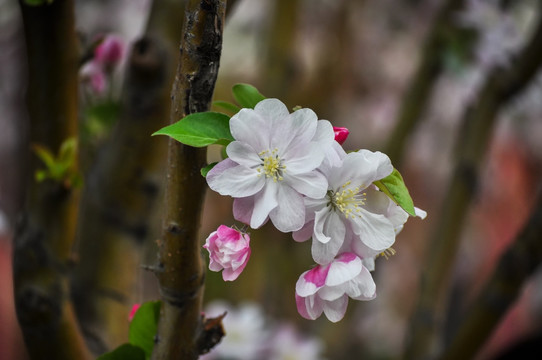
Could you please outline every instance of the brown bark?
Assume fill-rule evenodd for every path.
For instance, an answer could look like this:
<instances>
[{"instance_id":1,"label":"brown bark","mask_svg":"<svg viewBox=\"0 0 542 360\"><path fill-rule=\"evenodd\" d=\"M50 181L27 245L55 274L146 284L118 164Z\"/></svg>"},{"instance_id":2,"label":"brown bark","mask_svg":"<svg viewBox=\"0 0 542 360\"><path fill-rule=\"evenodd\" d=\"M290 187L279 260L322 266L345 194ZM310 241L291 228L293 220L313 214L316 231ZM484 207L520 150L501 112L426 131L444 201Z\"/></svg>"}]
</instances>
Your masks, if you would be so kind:
<instances>
[{"instance_id":1,"label":"brown bark","mask_svg":"<svg viewBox=\"0 0 542 360\"><path fill-rule=\"evenodd\" d=\"M48 180L39 183L34 180L34 171L43 165L33 155L27 174L27 199L22 221L19 225L15 238L14 255L14 279L16 310L29 354L33 359L86 359L90 358L79 330L70 299L67 273L70 264L72 243L75 235L75 219L77 212L77 191L61 182ZM22 0L21 5L27 48L29 81L27 94L29 115L31 124L30 137L32 143L44 146L55 152L59 149L63 141L76 135L77 113L77 59L73 4L71 0L58 0L49 5L29 6Z\"/></svg>"},{"instance_id":2,"label":"brown bark","mask_svg":"<svg viewBox=\"0 0 542 360\"><path fill-rule=\"evenodd\" d=\"M165 210L162 236L159 246L159 262L155 270L159 283L163 302L154 351L152 359L197 359L199 355L198 340L204 333L201 315L204 275L204 266L201 256L201 246L198 235L204 195L206 188L205 180L200 174L200 168L206 164L206 150L192 148L170 140L166 181ZM172 91L172 106L170 120L171 124L191 113L205 111L210 107L220 59L225 8L225 1L215 0L198 1L192 0L187 3L183 34L180 49L180 58Z\"/></svg>"}]
</instances>

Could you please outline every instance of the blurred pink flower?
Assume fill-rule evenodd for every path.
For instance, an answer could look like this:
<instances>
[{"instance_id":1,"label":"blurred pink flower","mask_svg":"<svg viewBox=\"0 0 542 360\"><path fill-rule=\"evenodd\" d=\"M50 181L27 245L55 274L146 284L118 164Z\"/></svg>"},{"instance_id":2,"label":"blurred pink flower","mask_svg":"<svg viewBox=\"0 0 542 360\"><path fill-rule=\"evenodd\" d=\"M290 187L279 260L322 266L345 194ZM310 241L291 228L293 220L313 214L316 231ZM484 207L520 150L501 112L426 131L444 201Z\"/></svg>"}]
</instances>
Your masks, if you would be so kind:
<instances>
[{"instance_id":1,"label":"blurred pink flower","mask_svg":"<svg viewBox=\"0 0 542 360\"><path fill-rule=\"evenodd\" d=\"M334 132L335 136L335 140L340 144L342 145L346 140L349 134L349 130L347 128L343 127L333 127Z\"/></svg>"},{"instance_id":2,"label":"blurred pink flower","mask_svg":"<svg viewBox=\"0 0 542 360\"><path fill-rule=\"evenodd\" d=\"M312 320L317 319L323 312L330 321L337 322L343 318L348 304L348 297L357 300L372 300L376 295L376 286L368 269L364 267L360 258L352 253L343 253L326 266L318 265L312 269L303 273L298 280L296 286L296 302L298 311L304 318Z\"/></svg>"},{"instance_id":3,"label":"blurred pink flower","mask_svg":"<svg viewBox=\"0 0 542 360\"><path fill-rule=\"evenodd\" d=\"M132 321L135 314L140 307L141 305L139 303L135 303L132 307L132 308L129 315L129 321Z\"/></svg>"},{"instance_id":4,"label":"blurred pink flower","mask_svg":"<svg viewBox=\"0 0 542 360\"><path fill-rule=\"evenodd\" d=\"M105 90L107 83L106 75L103 69L99 64L94 61L90 61L83 66L80 71L80 75L83 82L88 84L93 92L97 94L102 94Z\"/></svg>"},{"instance_id":5,"label":"blurred pink flower","mask_svg":"<svg viewBox=\"0 0 542 360\"><path fill-rule=\"evenodd\" d=\"M219 271L224 270L222 274L224 281L232 281L236 279L244 269L249 259L251 251L249 244L250 240L249 235L221 224L216 231L212 232L206 240L204 248L208 250L210 257L209 269L213 271Z\"/></svg>"},{"instance_id":6,"label":"blurred pink flower","mask_svg":"<svg viewBox=\"0 0 542 360\"><path fill-rule=\"evenodd\" d=\"M124 52L124 44L121 38L115 35L106 35L103 39L101 43L95 48L94 55L94 60L100 64L105 67L113 67L117 65L122 59Z\"/></svg>"}]
</instances>

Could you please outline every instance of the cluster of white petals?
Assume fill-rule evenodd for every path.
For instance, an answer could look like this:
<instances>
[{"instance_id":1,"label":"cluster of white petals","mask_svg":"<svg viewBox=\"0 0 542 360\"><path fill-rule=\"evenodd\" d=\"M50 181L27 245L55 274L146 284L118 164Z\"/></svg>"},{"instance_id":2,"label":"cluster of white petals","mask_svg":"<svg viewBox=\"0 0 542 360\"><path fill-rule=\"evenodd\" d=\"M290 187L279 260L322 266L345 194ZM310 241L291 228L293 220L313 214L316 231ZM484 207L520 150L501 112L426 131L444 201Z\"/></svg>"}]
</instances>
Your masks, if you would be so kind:
<instances>
[{"instance_id":1,"label":"cluster of white petals","mask_svg":"<svg viewBox=\"0 0 542 360\"><path fill-rule=\"evenodd\" d=\"M370 300L376 296L375 284L371 275L377 256L392 254L396 235L408 218L408 214L373 184L393 173L393 167L389 158L384 153L361 150L347 154L339 143L345 141L348 130L334 127L326 120L319 120L311 109L301 109L290 113L285 105L277 99L266 99L257 104L254 109L243 109L230 119L230 130L234 140L226 148L228 158L217 164L207 175L207 182L213 191L234 197L233 211L235 219L258 229L270 219L274 226L282 232L293 232L294 240L301 242L312 238L312 256L317 265L300 276L296 288L297 307L302 317L315 320L323 313L333 322L338 321L344 316L349 298L357 300ZM424 211L417 210L420 217L425 217Z\"/></svg>"}]
</instances>

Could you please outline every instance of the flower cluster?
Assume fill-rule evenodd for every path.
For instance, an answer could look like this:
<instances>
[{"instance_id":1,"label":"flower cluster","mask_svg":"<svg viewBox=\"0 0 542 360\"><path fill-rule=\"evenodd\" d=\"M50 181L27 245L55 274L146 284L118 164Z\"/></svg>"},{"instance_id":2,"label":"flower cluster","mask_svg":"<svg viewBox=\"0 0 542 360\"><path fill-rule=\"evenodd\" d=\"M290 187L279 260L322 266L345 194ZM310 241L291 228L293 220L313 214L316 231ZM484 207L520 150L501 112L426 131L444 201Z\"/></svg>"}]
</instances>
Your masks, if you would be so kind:
<instances>
[{"instance_id":1,"label":"flower cluster","mask_svg":"<svg viewBox=\"0 0 542 360\"><path fill-rule=\"evenodd\" d=\"M108 86L108 83L114 69L122 60L124 53L124 43L117 35L107 35L103 37L95 48L92 59L83 65L80 72L80 75L83 80L95 94L103 94Z\"/></svg>"},{"instance_id":2,"label":"flower cluster","mask_svg":"<svg viewBox=\"0 0 542 360\"><path fill-rule=\"evenodd\" d=\"M389 176L394 170L389 158L384 153L361 150L347 154L341 146L349 132L344 128L334 128L328 120L319 120L311 109L301 109L290 113L285 105L277 99L261 100L253 109L244 108L230 119L230 131L234 139L226 148L227 157L207 173L207 182L212 190L234 198L233 211L235 219L257 229L270 220L277 229L283 232L293 232L293 239L300 242L312 239L311 251L316 267L302 274L296 285L297 310L304 318L317 319L323 312L332 322L339 321L344 316L349 298L360 300L370 300L376 296L376 287L370 273L374 268L374 259L381 254L393 254L392 244L409 216L396 202L374 184ZM234 280L246 264L248 240L240 233L234 234L232 229L222 227L209 237L206 246L211 255L211 270L228 269L223 279ZM224 250L216 248L221 232L230 234L223 237Z\"/></svg>"}]
</instances>

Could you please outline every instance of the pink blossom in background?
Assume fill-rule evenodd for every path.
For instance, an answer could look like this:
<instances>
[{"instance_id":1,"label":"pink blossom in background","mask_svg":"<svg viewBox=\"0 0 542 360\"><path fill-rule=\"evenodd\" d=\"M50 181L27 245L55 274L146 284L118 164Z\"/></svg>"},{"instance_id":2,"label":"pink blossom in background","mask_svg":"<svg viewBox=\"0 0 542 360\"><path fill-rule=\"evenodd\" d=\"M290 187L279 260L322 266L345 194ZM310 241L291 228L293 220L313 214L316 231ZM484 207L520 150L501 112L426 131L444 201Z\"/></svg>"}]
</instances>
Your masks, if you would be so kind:
<instances>
[{"instance_id":1,"label":"pink blossom in background","mask_svg":"<svg viewBox=\"0 0 542 360\"><path fill-rule=\"evenodd\" d=\"M336 127L334 126L333 128L335 136L335 141L342 145L346 140L349 134L349 130L347 128L343 127Z\"/></svg>"},{"instance_id":2,"label":"pink blossom in background","mask_svg":"<svg viewBox=\"0 0 542 360\"><path fill-rule=\"evenodd\" d=\"M337 322L343 318L347 308L349 297L356 300L372 300L376 295L376 286L368 269L363 266L362 261L358 256L352 253L343 253L326 266L318 265L312 269L303 273L298 280L296 286L296 303L299 314L307 319L316 320L323 312L330 321Z\"/></svg>"},{"instance_id":3,"label":"pink blossom in background","mask_svg":"<svg viewBox=\"0 0 542 360\"><path fill-rule=\"evenodd\" d=\"M106 75L102 67L97 63L93 61L90 61L83 66L80 71L80 76L83 82L87 84L93 92L97 94L101 94L105 91L107 83Z\"/></svg>"},{"instance_id":4,"label":"pink blossom in background","mask_svg":"<svg viewBox=\"0 0 542 360\"><path fill-rule=\"evenodd\" d=\"M209 269L217 272L223 270L222 274L224 281L232 281L236 279L244 269L249 259L251 251L249 244L250 240L249 235L221 224L216 231L212 232L206 240L204 248L208 250L210 258Z\"/></svg>"},{"instance_id":5,"label":"pink blossom in background","mask_svg":"<svg viewBox=\"0 0 542 360\"><path fill-rule=\"evenodd\" d=\"M129 321L132 321L135 314L140 307L141 305L138 303L137 303L133 305L129 315Z\"/></svg>"},{"instance_id":6,"label":"pink blossom in background","mask_svg":"<svg viewBox=\"0 0 542 360\"><path fill-rule=\"evenodd\" d=\"M124 52L124 44L121 38L115 35L106 35L101 42L95 49L94 54L94 60L98 63L105 67L113 67L117 65L122 59Z\"/></svg>"}]
</instances>

